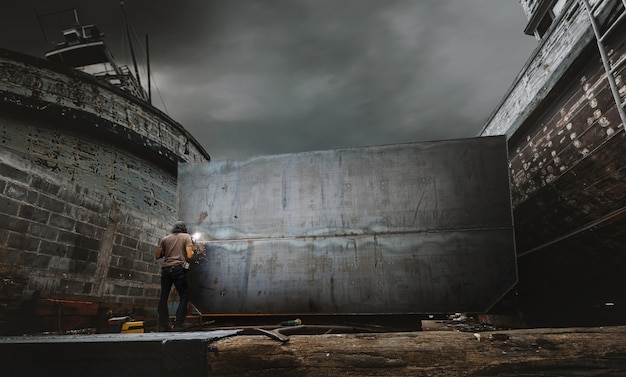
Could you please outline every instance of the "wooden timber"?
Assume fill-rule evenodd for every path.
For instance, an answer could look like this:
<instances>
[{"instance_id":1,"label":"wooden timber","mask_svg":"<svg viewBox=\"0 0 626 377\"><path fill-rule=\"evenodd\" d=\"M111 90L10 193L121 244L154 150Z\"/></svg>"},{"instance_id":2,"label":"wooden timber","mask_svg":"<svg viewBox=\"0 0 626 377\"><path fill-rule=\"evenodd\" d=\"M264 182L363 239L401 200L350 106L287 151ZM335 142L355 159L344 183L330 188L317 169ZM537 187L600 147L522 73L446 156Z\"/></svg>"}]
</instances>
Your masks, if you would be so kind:
<instances>
[{"instance_id":1,"label":"wooden timber","mask_svg":"<svg viewBox=\"0 0 626 377\"><path fill-rule=\"evenodd\" d=\"M288 341L283 343L264 336L240 336L222 339L214 343L207 359L211 376L382 376L560 376L564 375L587 376L626 376L626 327L617 327L521 329L471 333L439 328L432 331L411 332L308 335L291 336Z\"/></svg>"}]
</instances>

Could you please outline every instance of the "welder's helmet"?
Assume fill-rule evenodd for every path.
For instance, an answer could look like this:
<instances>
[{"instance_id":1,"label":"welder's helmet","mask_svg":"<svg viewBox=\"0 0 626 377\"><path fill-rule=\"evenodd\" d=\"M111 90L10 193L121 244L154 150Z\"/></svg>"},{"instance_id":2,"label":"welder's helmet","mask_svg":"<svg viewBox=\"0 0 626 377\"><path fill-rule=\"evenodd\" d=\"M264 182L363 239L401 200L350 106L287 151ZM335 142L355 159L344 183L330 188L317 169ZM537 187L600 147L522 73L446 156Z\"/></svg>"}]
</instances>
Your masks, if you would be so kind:
<instances>
[{"instance_id":1,"label":"welder's helmet","mask_svg":"<svg viewBox=\"0 0 626 377\"><path fill-rule=\"evenodd\" d=\"M187 228L185 223L181 221L177 221L173 226L172 231L172 233L187 233Z\"/></svg>"}]
</instances>

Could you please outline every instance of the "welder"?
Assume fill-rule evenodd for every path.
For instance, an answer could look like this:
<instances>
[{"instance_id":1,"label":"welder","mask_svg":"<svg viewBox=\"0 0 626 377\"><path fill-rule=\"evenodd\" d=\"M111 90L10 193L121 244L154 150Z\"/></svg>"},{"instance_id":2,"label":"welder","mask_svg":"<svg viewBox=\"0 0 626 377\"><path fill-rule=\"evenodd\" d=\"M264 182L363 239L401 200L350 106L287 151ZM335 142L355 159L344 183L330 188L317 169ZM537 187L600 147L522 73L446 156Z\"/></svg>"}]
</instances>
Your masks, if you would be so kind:
<instances>
[{"instance_id":1,"label":"welder","mask_svg":"<svg viewBox=\"0 0 626 377\"><path fill-rule=\"evenodd\" d=\"M193 256L193 242L191 237L188 233L186 224L181 221L177 221L174 225L170 233L161 240L157 249L155 256L157 260L164 258L161 270L161 289L160 298L158 306L159 326L159 331L167 331L170 329L169 324L169 314L167 302L172 285L174 285L179 296L179 302L173 326L173 330L179 330L185 327L184 323L187 313L188 295L187 274L189 266L189 261Z\"/></svg>"}]
</instances>

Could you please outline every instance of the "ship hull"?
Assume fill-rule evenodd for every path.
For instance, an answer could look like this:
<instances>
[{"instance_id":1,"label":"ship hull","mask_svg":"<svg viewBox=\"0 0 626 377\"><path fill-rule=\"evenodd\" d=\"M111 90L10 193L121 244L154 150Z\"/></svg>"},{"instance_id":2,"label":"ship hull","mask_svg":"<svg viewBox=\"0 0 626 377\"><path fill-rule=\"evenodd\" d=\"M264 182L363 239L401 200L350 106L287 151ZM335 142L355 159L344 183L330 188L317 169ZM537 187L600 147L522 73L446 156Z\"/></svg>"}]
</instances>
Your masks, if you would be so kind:
<instances>
[{"instance_id":1,"label":"ship hull","mask_svg":"<svg viewBox=\"0 0 626 377\"><path fill-rule=\"evenodd\" d=\"M509 296L505 307L518 309L530 325L595 325L623 323L626 317L626 296L623 291L626 281L623 271L626 267L626 180L626 161L624 128L594 39L583 10L572 6L529 62L520 79L495 114L483 135L502 132L508 136L509 161L519 274L519 284ZM611 65L626 58L626 25L623 21L605 42L610 52ZM622 102L626 94L623 65L616 68L615 75ZM507 123L504 114L519 114L507 129L501 126ZM607 7L600 10L609 20L615 12ZM565 50L579 44L579 51ZM588 29L584 32L581 25L586 25ZM580 29L580 36L572 36Z\"/></svg>"},{"instance_id":2,"label":"ship hull","mask_svg":"<svg viewBox=\"0 0 626 377\"><path fill-rule=\"evenodd\" d=\"M28 56L1 50L0 55L0 225L0 319L0 333L19 333L41 331L65 331L78 328L99 327L102 320L113 315L129 315L139 318L155 317L160 267L154 260L155 245L177 218L177 163L185 161L206 161L210 157L181 126L153 107L87 75Z\"/></svg>"}]
</instances>

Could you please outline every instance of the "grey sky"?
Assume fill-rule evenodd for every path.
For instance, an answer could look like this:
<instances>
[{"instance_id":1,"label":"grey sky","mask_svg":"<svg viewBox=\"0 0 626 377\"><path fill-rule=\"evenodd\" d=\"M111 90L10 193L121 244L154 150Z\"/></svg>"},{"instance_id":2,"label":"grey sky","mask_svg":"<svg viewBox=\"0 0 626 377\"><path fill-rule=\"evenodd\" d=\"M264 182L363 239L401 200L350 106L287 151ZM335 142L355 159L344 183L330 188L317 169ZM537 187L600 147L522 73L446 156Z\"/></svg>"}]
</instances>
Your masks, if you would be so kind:
<instances>
[{"instance_id":1,"label":"grey sky","mask_svg":"<svg viewBox=\"0 0 626 377\"><path fill-rule=\"evenodd\" d=\"M145 33L149 35L153 87L153 103L185 126L215 159L242 158L260 155L455 138L476 136L538 43L522 33L527 20L517 0L199 0L167 1L125 0L128 18L138 39L134 42L141 53ZM13 5L3 5L1 47L41 56L46 49L34 10L43 13L77 7L82 24L95 23L103 30L116 57L123 63L131 63L125 40L119 1L24 0ZM54 25L60 19L72 22L71 15L46 17L43 22L49 38L59 40Z\"/></svg>"}]
</instances>

